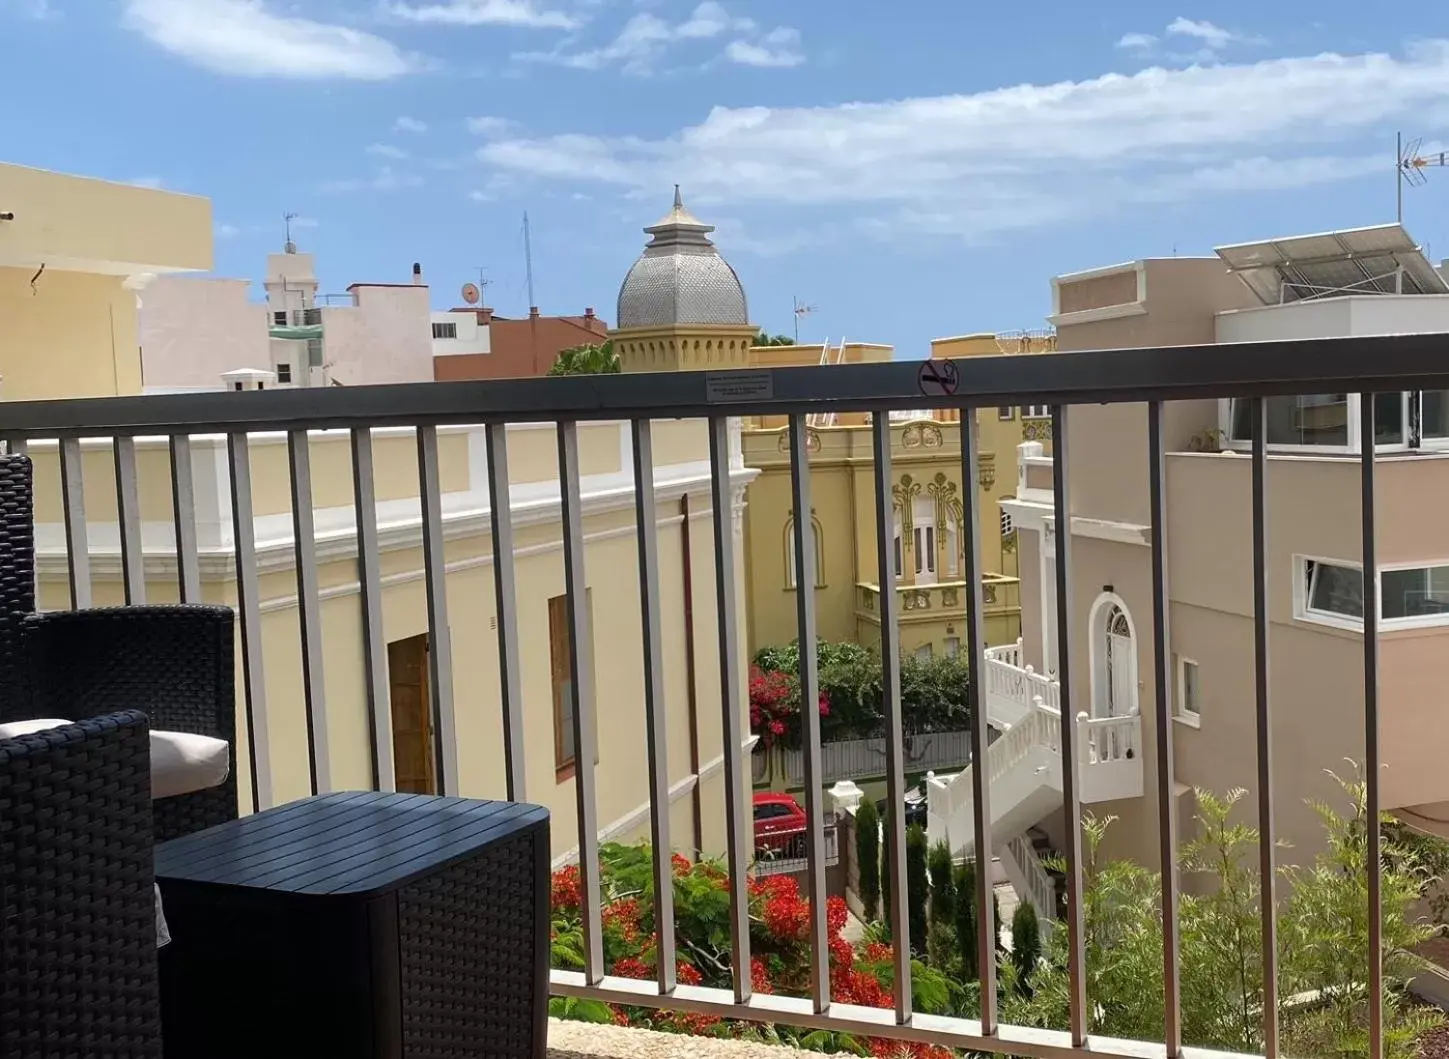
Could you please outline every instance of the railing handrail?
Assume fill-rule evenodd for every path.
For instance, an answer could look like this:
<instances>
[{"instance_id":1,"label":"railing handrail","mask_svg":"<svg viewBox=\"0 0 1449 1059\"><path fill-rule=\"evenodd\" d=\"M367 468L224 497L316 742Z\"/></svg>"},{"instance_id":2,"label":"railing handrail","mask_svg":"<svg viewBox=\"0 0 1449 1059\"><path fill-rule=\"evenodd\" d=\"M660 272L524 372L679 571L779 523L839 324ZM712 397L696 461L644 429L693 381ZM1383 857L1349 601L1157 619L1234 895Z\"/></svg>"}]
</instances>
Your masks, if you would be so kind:
<instances>
[{"instance_id":1,"label":"railing handrail","mask_svg":"<svg viewBox=\"0 0 1449 1059\"><path fill-rule=\"evenodd\" d=\"M922 404L918 362L904 360L880 363L699 372L659 372L442 383L428 382L331 388L202 393L7 402L5 433L63 436L112 432L128 436L161 426L177 429L234 432L261 426L303 427L533 420L579 420L807 414L828 406L870 412L917 408ZM1068 355L970 357L952 361L958 375L955 395L931 398L933 404L960 409L1029 402L1049 404L1115 403L1348 391L1449 389L1441 336L1422 334L1203 345L1175 348L1169 357L1154 348L1074 352Z\"/></svg>"}]
</instances>

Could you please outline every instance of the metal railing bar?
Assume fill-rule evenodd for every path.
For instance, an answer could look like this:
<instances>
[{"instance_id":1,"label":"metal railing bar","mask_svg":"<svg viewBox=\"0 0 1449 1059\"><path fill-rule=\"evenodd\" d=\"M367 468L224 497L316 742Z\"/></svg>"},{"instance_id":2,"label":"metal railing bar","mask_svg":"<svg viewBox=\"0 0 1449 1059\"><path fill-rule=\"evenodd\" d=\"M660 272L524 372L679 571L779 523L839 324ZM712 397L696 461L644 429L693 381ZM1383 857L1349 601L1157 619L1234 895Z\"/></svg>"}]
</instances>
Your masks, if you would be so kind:
<instances>
[{"instance_id":1,"label":"metal railing bar","mask_svg":"<svg viewBox=\"0 0 1449 1059\"><path fill-rule=\"evenodd\" d=\"M1384 1055L1383 997L1382 880L1380 798L1378 675L1378 642L1379 592L1376 556L1375 459L1375 395L1366 391L1360 394L1360 437L1364 440L1360 462L1363 594L1364 765L1368 920L1368 962L1369 1056L1379 1059Z\"/></svg>"},{"instance_id":2,"label":"metal railing bar","mask_svg":"<svg viewBox=\"0 0 1449 1059\"><path fill-rule=\"evenodd\" d=\"M900 683L899 594L888 589L879 593L883 709L887 741L885 762L888 805L898 807L890 816L885 841L889 844L892 894L907 894L904 809L905 804L904 725ZM879 585L896 585L894 545L894 512L891 428L886 416L872 418L872 442ZM894 945L894 994L896 1023L909 1023L913 1013L912 967L909 944ZM892 936L898 939L909 939L909 902L896 900L891 911Z\"/></svg>"},{"instance_id":3,"label":"metal railing bar","mask_svg":"<svg viewBox=\"0 0 1449 1059\"><path fill-rule=\"evenodd\" d=\"M314 795L331 791L331 759L326 710L324 665L311 474L309 437L305 430L289 432L287 444L290 494L298 602L304 716L307 734L311 791Z\"/></svg>"},{"instance_id":4,"label":"metal railing bar","mask_svg":"<svg viewBox=\"0 0 1449 1059\"><path fill-rule=\"evenodd\" d=\"M976 487L979 475L979 429L975 413L967 413L961 420L961 435L965 574L968 611L966 619L968 669L967 674L971 737L975 894L957 899L976 901L977 939L982 1031L987 1037L997 1033L997 998L995 964L996 941L1000 925L996 923L991 854L993 846L990 806L990 782L986 766L989 737L981 672L986 644L984 625L984 594L982 580L980 491Z\"/></svg>"},{"instance_id":5,"label":"metal railing bar","mask_svg":"<svg viewBox=\"0 0 1449 1059\"><path fill-rule=\"evenodd\" d=\"M170 435L168 444L172 485L173 515L177 560L178 597L182 603L201 603L200 562L195 518L196 501L190 437L183 433Z\"/></svg>"},{"instance_id":6,"label":"metal railing bar","mask_svg":"<svg viewBox=\"0 0 1449 1059\"><path fill-rule=\"evenodd\" d=\"M608 977L600 988L587 986L581 972L556 970L551 973L550 988L552 995L602 1000L623 1005L670 1009L781 1025L939 1045L975 1053L1055 1059L1166 1059L1163 1044L1096 1036L1085 1046L1075 1045L1068 1032L1002 1024L997 1035L984 1035L978 1020L917 1013L908 1025L897 1024L891 1010L835 1003L826 1013L815 1013L812 999L773 994L757 994L744 1004L734 1004L727 989L680 985L670 997L659 997L651 982ZM1186 1053L1193 1059L1258 1059L1250 1055L1195 1047Z\"/></svg>"},{"instance_id":7,"label":"metal railing bar","mask_svg":"<svg viewBox=\"0 0 1449 1059\"><path fill-rule=\"evenodd\" d=\"M508 799L522 802L526 796L526 768L516 593L516 579L506 427L503 423L490 423L487 428L487 471L489 491L491 545L494 558L495 600L505 765Z\"/></svg>"},{"instance_id":8,"label":"metal railing bar","mask_svg":"<svg viewBox=\"0 0 1449 1059\"><path fill-rule=\"evenodd\" d=\"M1249 403L1252 424L1251 487L1253 572L1255 713L1258 795L1259 852L1263 980L1262 1029L1266 1059L1276 1059L1279 1053L1277 928L1274 802L1268 644L1269 634L1266 484L1267 462L1267 435L1266 402L1257 397Z\"/></svg>"},{"instance_id":9,"label":"metal railing bar","mask_svg":"<svg viewBox=\"0 0 1449 1059\"><path fill-rule=\"evenodd\" d=\"M364 696L369 719L369 747L374 789L391 792L396 789L387 648L384 633L374 470L374 457L370 428L356 428L351 433L353 492L358 551L358 566L364 659Z\"/></svg>"},{"instance_id":10,"label":"metal railing bar","mask_svg":"<svg viewBox=\"0 0 1449 1059\"><path fill-rule=\"evenodd\" d=\"M248 438L244 432L228 435L228 457L241 647L244 705L248 736L247 742L254 812L269 808L276 802L271 766L272 749L270 740L260 624L260 610Z\"/></svg>"},{"instance_id":11,"label":"metal railing bar","mask_svg":"<svg viewBox=\"0 0 1449 1059\"><path fill-rule=\"evenodd\" d=\"M1065 873L1066 877L1070 1024L1073 1043L1078 1047L1084 1046L1088 1035L1083 896L1083 847L1079 771L1076 746L1077 720L1072 705L1071 659L1074 605L1069 481L1068 408L1060 404L1051 406L1054 468L1053 481L1058 676L1060 701Z\"/></svg>"},{"instance_id":12,"label":"metal railing bar","mask_svg":"<svg viewBox=\"0 0 1449 1059\"><path fill-rule=\"evenodd\" d=\"M791 485L795 571L805 808L806 816L807 897L811 913L810 963L812 995L817 1011L825 1011L830 1003L829 942L826 902L824 802L820 715L818 710L819 684L815 603L816 561L810 486L808 431L804 416L793 415L789 424ZM898 806L893 815L900 818L903 809ZM897 936L897 945L902 944L904 936Z\"/></svg>"},{"instance_id":13,"label":"metal railing bar","mask_svg":"<svg viewBox=\"0 0 1449 1059\"><path fill-rule=\"evenodd\" d=\"M921 393L917 362L907 361L837 366L827 373L806 367L717 372L668 372L466 382L401 384L238 393L214 392L6 403L7 429L34 437L154 432L158 424L193 432L404 426L526 421L625 419L667 411L673 417L808 413L836 408L869 411L916 408L928 403ZM989 407L1009 403L1112 403L1370 390L1449 389L1440 340L1428 334L1089 351L1045 357L974 357L953 361L958 378L955 396L928 402L958 408Z\"/></svg>"},{"instance_id":14,"label":"metal railing bar","mask_svg":"<svg viewBox=\"0 0 1449 1059\"><path fill-rule=\"evenodd\" d=\"M429 704L434 720L436 773L442 794L459 797L461 791L461 762L458 742L453 682L454 674L446 591L446 575L437 434L434 427L419 427L416 436L428 629L428 657L431 700Z\"/></svg>"},{"instance_id":15,"label":"metal railing bar","mask_svg":"<svg viewBox=\"0 0 1449 1059\"><path fill-rule=\"evenodd\" d=\"M71 610L87 609L92 606L92 592L84 488L82 457L79 440L74 438L61 439L60 450L64 528L66 542Z\"/></svg>"},{"instance_id":16,"label":"metal railing bar","mask_svg":"<svg viewBox=\"0 0 1449 1059\"><path fill-rule=\"evenodd\" d=\"M8 435L6 440L7 454L12 455L28 455L29 446L28 441L24 435Z\"/></svg>"},{"instance_id":17,"label":"metal railing bar","mask_svg":"<svg viewBox=\"0 0 1449 1059\"><path fill-rule=\"evenodd\" d=\"M652 423L645 418L631 422L631 432L641 611L646 740L649 774L651 839L653 858L657 979L660 993L670 993L676 986L676 952L670 826L670 810L666 708L663 680L662 629L652 433Z\"/></svg>"},{"instance_id":18,"label":"metal railing bar","mask_svg":"<svg viewBox=\"0 0 1449 1059\"><path fill-rule=\"evenodd\" d=\"M753 842L752 817L746 798L750 764L742 758L743 706L740 665L733 523L733 488L730 464L729 420L722 415L709 420L713 546L715 565L716 611L721 698L727 844L727 870L729 878L731 945L734 1001L740 1005L750 1002L752 995L750 930L747 872Z\"/></svg>"},{"instance_id":19,"label":"metal railing bar","mask_svg":"<svg viewBox=\"0 0 1449 1059\"><path fill-rule=\"evenodd\" d=\"M585 947L585 974L590 982L599 982L604 975L596 778L597 726L591 618L585 567L585 547L581 496L578 424L564 421L557 426L558 455L564 560L565 602L569 636L568 653L574 746L574 781L579 839L578 852L583 898L583 927Z\"/></svg>"},{"instance_id":20,"label":"metal railing bar","mask_svg":"<svg viewBox=\"0 0 1449 1059\"><path fill-rule=\"evenodd\" d=\"M1182 1050L1180 986L1180 944L1175 777L1171 699L1172 678L1166 547L1167 517L1165 490L1165 458L1162 428L1162 403L1148 403L1148 468L1151 538L1153 648L1155 671L1155 699L1159 840L1162 900L1165 1043L1167 1059L1178 1059Z\"/></svg>"},{"instance_id":21,"label":"metal railing bar","mask_svg":"<svg viewBox=\"0 0 1449 1059\"><path fill-rule=\"evenodd\" d=\"M145 604L146 598L146 587L134 439L126 437L118 437L113 440L113 460L115 474L124 598L127 605Z\"/></svg>"}]
</instances>

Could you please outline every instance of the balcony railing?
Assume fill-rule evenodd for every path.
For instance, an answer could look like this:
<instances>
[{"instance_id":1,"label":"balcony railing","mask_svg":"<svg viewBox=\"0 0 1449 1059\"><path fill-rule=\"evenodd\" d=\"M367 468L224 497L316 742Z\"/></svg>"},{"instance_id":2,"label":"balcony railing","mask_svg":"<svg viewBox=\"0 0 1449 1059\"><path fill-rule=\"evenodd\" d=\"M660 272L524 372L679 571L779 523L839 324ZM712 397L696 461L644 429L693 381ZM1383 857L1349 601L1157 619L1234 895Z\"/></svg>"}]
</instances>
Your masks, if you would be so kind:
<instances>
[{"instance_id":1,"label":"balcony railing","mask_svg":"<svg viewBox=\"0 0 1449 1059\"><path fill-rule=\"evenodd\" d=\"M575 829L583 892L584 969L552 972L554 994L930 1043L1002 1055L1177 1056L1180 1052L1173 730L1164 683L1156 683L1154 800L1163 862L1166 1041L1153 1044L1087 1037L1093 1012L1084 951L1081 773L1085 760L1114 761L1133 745L1115 721L1082 732L1070 692L1075 653L1071 533L1057 534L1056 559L1061 688L1052 747L1061 768L1070 1018L1065 1029L1030 1029L1000 1022L994 973L981 978L979 1019L913 1013L909 950L895 947L895 1005L886 1011L833 1002L826 953L826 814L818 716L804 710L805 860L816 971L810 996L763 995L752 990L747 882L753 857L738 548L728 516L749 475L734 455L734 417L789 416L797 570L814 570L806 416L823 410L872 412L878 584L893 584L890 417L923 405L916 364L909 362L745 372L709 372L30 402L0 404L0 434L15 452L57 438L62 486L40 500L41 517L64 521L64 571L72 607L109 594L140 602L163 578L183 601L221 594L238 608L245 737L237 758L251 805L340 784L393 787L383 593L405 591L422 600L438 786L446 794L488 791L493 773L459 748L499 738L499 792L516 799L553 799L555 748L524 743L534 711L551 709L533 634L543 600L520 596L517 565L539 545L537 511L557 511L562 540L562 573L546 592L565 596L567 728L573 753L572 812L557 802L555 826ZM654 437L679 418L702 421L710 517L705 572L693 598L717 664L701 665L696 689L717 707L722 750L723 852L729 879L732 986L720 989L674 981L670 859L653 858L661 957L655 982L611 977L603 957L599 871L598 699L586 587L608 570L587 565L582 482L610 500L608 533L636 532L638 609L593 600L612 625L638 620L641 720L648 836L657 850L674 848L670 807L679 791L699 791L710 763L693 762L684 780L671 774L665 654L683 648L664 633L656 493L674 479L656 474ZM1146 402L1147 476L1151 499L1153 671L1169 673L1162 402L1217 397L1249 398L1258 431L1250 490L1257 732L1243 753L1256 754L1263 880L1275 877L1274 807L1268 667L1263 397L1281 394L1449 389L1442 337L1424 336L960 359L954 395L932 400L959 409L1047 403L1055 442L1054 524L1068 526L1072 502L1068 421L1077 406ZM1366 598L1363 638L1368 852L1370 1054L1382 1054L1377 608ZM896 639L903 592L880 596L888 799L901 805L906 779ZM420 486L411 522L378 517L396 497L379 494L379 429L400 428ZM516 424L542 424L551 436L558 472L553 492L509 470ZM980 967L994 966L989 815L974 815ZM815 700L815 592L797 593L804 702ZM1263 886L1265 1011L1277 1011L1273 886ZM476 482L454 483L443 440L449 427L469 427L463 447L482 462ZM580 437L604 422L626 423L613 471L584 470L601 452ZM280 599L279 578L290 582L297 626L263 631L262 590ZM394 570L378 541L413 534L422 549L421 577ZM904 820L893 812L887 832L892 893L907 893ZM1364 565L1374 564L1373 456L1361 459ZM969 656L983 657L985 614L963 590L959 603ZM454 679L476 655L497 650L497 685L475 686ZM254 472L265 435L285 453L285 485ZM963 583L981 578L978 529L967 519ZM165 483L138 471L138 449L165 455ZM972 430L962 444L962 481L977 481L977 444ZM218 475L197 476L196 448L222 453ZM460 522L488 535L488 549L457 547ZM891 905L894 936L909 936L907 901ZM348 491L345 505L314 512L314 494ZM105 439L112 459L96 467L82 439ZM988 744L985 711L974 711L975 759ZM356 563L349 578L319 566L337 555ZM301 791L284 775L296 754L305 759ZM141 517L168 494L176 506L168 518ZM283 669L302 689L294 701L278 693ZM1361 402L1362 434L1373 437L1373 401ZM339 446L346 460L318 462L321 443ZM235 591L202 580L221 569L234 577ZM970 695L982 700L982 666L970 667ZM487 580L454 584L451 574L483 570ZM464 619L493 611L482 635ZM981 803L986 769L975 769L974 794ZM273 544L290 535L291 561ZM164 437L164 451L137 441Z\"/></svg>"},{"instance_id":2,"label":"balcony railing","mask_svg":"<svg viewBox=\"0 0 1449 1059\"><path fill-rule=\"evenodd\" d=\"M899 621L944 620L962 615L969 584L961 579L921 584L897 584ZM1019 578L989 573L982 576L983 613L988 616L1008 615L1020 613ZM881 611L879 584L867 581L857 584L859 610L868 618L877 621Z\"/></svg>"}]
</instances>

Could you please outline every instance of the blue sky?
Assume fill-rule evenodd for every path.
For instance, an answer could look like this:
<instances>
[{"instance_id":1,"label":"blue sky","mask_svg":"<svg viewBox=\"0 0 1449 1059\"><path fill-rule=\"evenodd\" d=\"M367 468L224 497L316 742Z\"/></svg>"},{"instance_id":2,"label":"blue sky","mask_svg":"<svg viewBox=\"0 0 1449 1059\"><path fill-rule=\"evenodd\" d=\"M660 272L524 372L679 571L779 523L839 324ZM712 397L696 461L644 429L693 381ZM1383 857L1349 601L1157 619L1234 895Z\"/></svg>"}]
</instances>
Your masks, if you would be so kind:
<instances>
[{"instance_id":1,"label":"blue sky","mask_svg":"<svg viewBox=\"0 0 1449 1059\"><path fill-rule=\"evenodd\" d=\"M421 261L440 307L484 266L500 313L526 312L521 213L531 213L537 299L545 312L612 311L618 283L678 183L744 281L754 321L771 330L789 331L793 296L818 306L801 335L893 343L901 356L920 356L933 335L1042 326L1052 274L1145 256L1206 253L1216 244L1394 219L1393 135L1400 128L1435 148L1449 136L1449 42L1422 6L1220 1L1191 8L1142 2L977 4L935 0L898 4L803 0L0 0L0 92L7 101L0 159L203 194L215 202L218 273L260 278L264 254L280 245L282 212L299 213L298 241L318 255L325 290L406 279L412 260ZM1406 222L1414 236L1449 255L1449 170L1409 193Z\"/></svg>"}]
</instances>

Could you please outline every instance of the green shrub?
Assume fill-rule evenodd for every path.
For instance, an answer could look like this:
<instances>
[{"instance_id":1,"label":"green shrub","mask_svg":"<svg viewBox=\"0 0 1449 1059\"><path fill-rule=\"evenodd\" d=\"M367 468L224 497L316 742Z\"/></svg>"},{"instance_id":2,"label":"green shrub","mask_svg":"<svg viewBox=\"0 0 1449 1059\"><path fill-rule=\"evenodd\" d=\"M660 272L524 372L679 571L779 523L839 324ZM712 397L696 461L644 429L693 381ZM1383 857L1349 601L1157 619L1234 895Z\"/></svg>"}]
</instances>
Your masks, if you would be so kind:
<instances>
[{"instance_id":1,"label":"green shrub","mask_svg":"<svg viewBox=\"0 0 1449 1059\"><path fill-rule=\"evenodd\" d=\"M880 840L880 819L874 803L868 799L862 801L856 814L855 844L859 871L859 896L864 907L864 914L867 922L874 921L880 912L881 887Z\"/></svg>"},{"instance_id":2,"label":"green shrub","mask_svg":"<svg viewBox=\"0 0 1449 1059\"><path fill-rule=\"evenodd\" d=\"M906 852L908 916L911 948L915 954L925 955L927 944L928 905L930 899L928 869L928 842L925 831L919 824L909 826L906 838Z\"/></svg>"},{"instance_id":3,"label":"green shrub","mask_svg":"<svg viewBox=\"0 0 1449 1059\"><path fill-rule=\"evenodd\" d=\"M1012 921L1012 961L1017 971L1017 987L1025 995L1030 996L1030 979L1038 964L1041 956L1041 945L1040 926L1035 908L1030 901L1022 901L1016 908Z\"/></svg>"},{"instance_id":4,"label":"green shrub","mask_svg":"<svg viewBox=\"0 0 1449 1059\"><path fill-rule=\"evenodd\" d=\"M977 981L979 974L979 965L977 949L977 927L975 907L975 872L973 863L968 861L955 868L954 886L957 897L955 912L956 933L962 968L962 981L968 983Z\"/></svg>"},{"instance_id":5,"label":"green shrub","mask_svg":"<svg viewBox=\"0 0 1449 1059\"><path fill-rule=\"evenodd\" d=\"M951 849L945 841L940 841L930 850L929 871L931 888L930 917L932 925L954 925L956 895L955 890Z\"/></svg>"}]
</instances>

